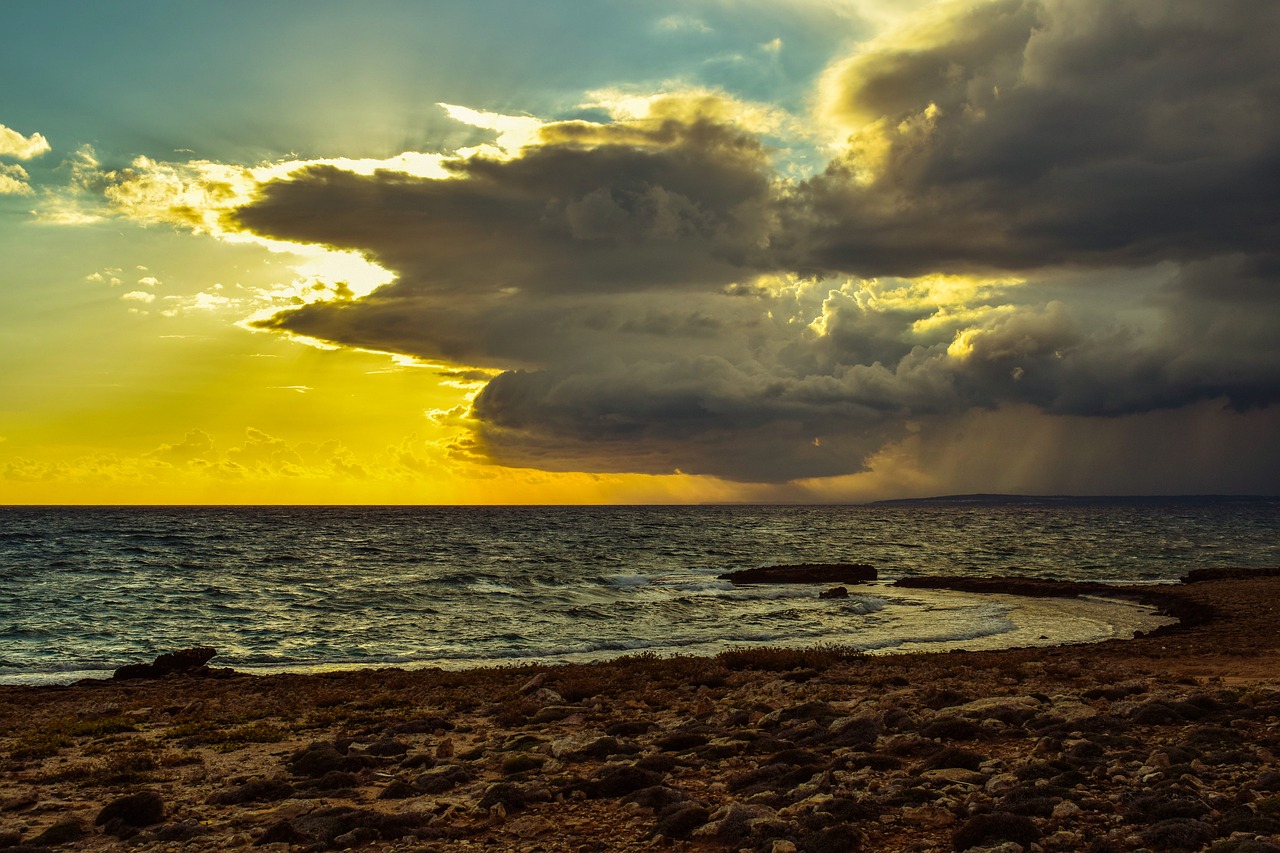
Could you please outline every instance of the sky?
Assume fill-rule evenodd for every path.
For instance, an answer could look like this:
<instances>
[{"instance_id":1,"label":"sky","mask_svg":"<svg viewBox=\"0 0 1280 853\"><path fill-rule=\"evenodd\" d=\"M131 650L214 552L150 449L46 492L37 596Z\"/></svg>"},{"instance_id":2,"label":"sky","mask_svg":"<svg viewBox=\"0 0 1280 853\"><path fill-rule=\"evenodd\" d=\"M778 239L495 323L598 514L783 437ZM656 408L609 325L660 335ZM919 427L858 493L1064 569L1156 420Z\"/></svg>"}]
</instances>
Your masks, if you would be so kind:
<instances>
[{"instance_id":1,"label":"sky","mask_svg":"<svg viewBox=\"0 0 1280 853\"><path fill-rule=\"evenodd\" d=\"M1280 494L1280 53L1280 7L1271 0L545 0L173 3L163 0L6 4L0 57L0 504L853 502L945 494Z\"/></svg>"}]
</instances>

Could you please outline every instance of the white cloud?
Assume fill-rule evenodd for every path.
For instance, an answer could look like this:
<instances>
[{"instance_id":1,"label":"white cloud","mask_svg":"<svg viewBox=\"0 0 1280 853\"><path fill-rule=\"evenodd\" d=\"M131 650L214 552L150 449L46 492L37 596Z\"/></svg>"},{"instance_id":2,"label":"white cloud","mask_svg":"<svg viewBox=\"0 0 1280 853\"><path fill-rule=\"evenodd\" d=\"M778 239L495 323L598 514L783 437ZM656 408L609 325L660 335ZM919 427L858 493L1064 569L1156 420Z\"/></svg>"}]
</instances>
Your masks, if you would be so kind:
<instances>
[{"instance_id":1,"label":"white cloud","mask_svg":"<svg viewBox=\"0 0 1280 853\"><path fill-rule=\"evenodd\" d=\"M149 303L154 301L156 297L154 294L144 291L132 291L124 294L120 297L122 300Z\"/></svg>"},{"instance_id":2,"label":"white cloud","mask_svg":"<svg viewBox=\"0 0 1280 853\"><path fill-rule=\"evenodd\" d=\"M0 195L30 195L34 192L28 183L28 174L21 166L0 164Z\"/></svg>"},{"instance_id":3,"label":"white cloud","mask_svg":"<svg viewBox=\"0 0 1280 853\"><path fill-rule=\"evenodd\" d=\"M5 156L23 160L33 159L51 150L48 142L40 133L34 133L29 137L0 124L0 156Z\"/></svg>"},{"instance_id":4,"label":"white cloud","mask_svg":"<svg viewBox=\"0 0 1280 853\"><path fill-rule=\"evenodd\" d=\"M695 17L688 15L673 14L658 20L658 28L670 32L681 32L710 33L714 31L705 22Z\"/></svg>"}]
</instances>

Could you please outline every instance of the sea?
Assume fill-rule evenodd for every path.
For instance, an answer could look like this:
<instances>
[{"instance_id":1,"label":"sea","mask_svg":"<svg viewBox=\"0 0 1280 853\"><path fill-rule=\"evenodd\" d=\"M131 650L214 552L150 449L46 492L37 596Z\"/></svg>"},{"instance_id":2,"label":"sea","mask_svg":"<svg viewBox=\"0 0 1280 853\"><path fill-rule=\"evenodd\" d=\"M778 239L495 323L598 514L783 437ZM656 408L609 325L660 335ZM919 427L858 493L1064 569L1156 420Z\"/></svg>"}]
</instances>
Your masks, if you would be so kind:
<instances>
[{"instance_id":1,"label":"sea","mask_svg":"<svg viewBox=\"0 0 1280 853\"><path fill-rule=\"evenodd\" d=\"M1131 635L1168 621L1145 606L1103 596L1067 600L894 588L892 580L910 576L1022 576L1135 584L1172 584L1192 568L1280 566L1280 498L1082 499L969 496L867 505L502 507L0 507L0 684L55 684L110 676L114 668L192 646L212 646L219 652L211 664L259 674L385 667L465 667L596 661L643 653L702 655L751 646L841 646L873 653L941 651L1088 642ZM717 576L738 569L799 563L866 563L878 569L880 581L852 587L846 599L819 599L820 587L800 585L735 586Z\"/></svg>"}]
</instances>

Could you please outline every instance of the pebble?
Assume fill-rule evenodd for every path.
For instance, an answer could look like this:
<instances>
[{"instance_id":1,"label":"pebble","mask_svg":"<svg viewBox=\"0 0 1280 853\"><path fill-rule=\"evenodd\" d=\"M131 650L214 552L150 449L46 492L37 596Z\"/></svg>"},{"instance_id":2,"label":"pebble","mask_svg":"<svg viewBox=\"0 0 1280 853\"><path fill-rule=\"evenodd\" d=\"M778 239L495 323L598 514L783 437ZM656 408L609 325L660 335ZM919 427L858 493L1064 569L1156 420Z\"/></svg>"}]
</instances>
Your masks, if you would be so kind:
<instances>
[{"instance_id":1,"label":"pebble","mask_svg":"<svg viewBox=\"0 0 1280 853\"><path fill-rule=\"evenodd\" d=\"M956 820L955 815L947 809L932 805L924 805L917 807L903 807L901 817L904 822L911 824L933 827L943 827L953 825Z\"/></svg>"},{"instance_id":2,"label":"pebble","mask_svg":"<svg viewBox=\"0 0 1280 853\"><path fill-rule=\"evenodd\" d=\"M1062 820L1071 818L1084 812L1077 804L1069 800L1066 800L1054 806L1051 816L1055 819Z\"/></svg>"}]
</instances>

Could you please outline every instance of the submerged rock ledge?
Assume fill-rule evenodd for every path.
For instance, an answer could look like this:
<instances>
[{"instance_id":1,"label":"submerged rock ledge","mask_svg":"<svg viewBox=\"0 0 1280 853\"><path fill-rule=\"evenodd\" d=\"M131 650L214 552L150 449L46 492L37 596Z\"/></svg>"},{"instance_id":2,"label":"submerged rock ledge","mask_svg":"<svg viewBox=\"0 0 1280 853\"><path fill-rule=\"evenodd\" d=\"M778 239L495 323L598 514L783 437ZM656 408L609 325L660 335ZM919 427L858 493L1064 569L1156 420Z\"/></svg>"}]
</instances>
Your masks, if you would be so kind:
<instances>
[{"instance_id":1,"label":"submerged rock ledge","mask_svg":"<svg viewBox=\"0 0 1280 853\"><path fill-rule=\"evenodd\" d=\"M1280 853L1280 633L1275 631L1280 578L1245 574L1167 587L1105 587L1106 594L1153 600L1202 617L1155 636L1083 646L872 657L844 649L742 649L707 658L638 656L604 663L447 672L386 670L304 675L159 678L0 690L0 848L151 851L248 849L405 851L478 849L536 851L672 850L815 853L991 850L1054 853L1188 850L1215 853Z\"/></svg>"},{"instance_id":2,"label":"submerged rock ledge","mask_svg":"<svg viewBox=\"0 0 1280 853\"><path fill-rule=\"evenodd\" d=\"M865 564L804 564L771 566L735 571L719 575L716 579L729 581L735 584L855 584L874 581L878 578L876 568Z\"/></svg>"}]
</instances>

